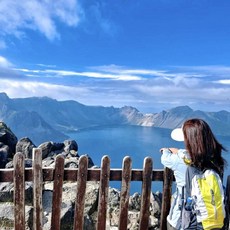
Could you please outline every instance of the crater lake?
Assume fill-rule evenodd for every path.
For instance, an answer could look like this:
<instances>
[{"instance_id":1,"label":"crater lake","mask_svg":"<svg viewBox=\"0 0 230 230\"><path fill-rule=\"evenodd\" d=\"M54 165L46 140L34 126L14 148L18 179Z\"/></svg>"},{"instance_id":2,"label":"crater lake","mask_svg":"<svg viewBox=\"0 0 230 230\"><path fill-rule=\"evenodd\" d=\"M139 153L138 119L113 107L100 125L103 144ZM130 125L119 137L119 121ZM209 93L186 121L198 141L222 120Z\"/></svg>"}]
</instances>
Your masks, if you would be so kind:
<instances>
[{"instance_id":1,"label":"crater lake","mask_svg":"<svg viewBox=\"0 0 230 230\"><path fill-rule=\"evenodd\" d=\"M163 166L160 161L161 153L158 151L163 147L169 147L184 148L183 142L177 142L171 139L170 135L171 133L171 129L153 127L133 126L119 126L106 126L80 130L73 133L68 133L69 137L77 142L78 146L78 154L81 155L87 154L93 160L94 164L100 167L101 163L101 159L104 155L108 155L110 159L110 168L122 168L122 161L125 156L130 156L132 160L132 169L142 169L143 167L144 158L148 156L152 157L153 161L153 169L163 169ZM230 136L216 136L219 142L229 151L230 149ZM230 174L230 165L229 152L223 152L223 157L227 160L229 167L226 168L225 173L224 181L226 184L226 176ZM141 182L131 182L131 193L140 192ZM162 191L162 182L152 182L152 191ZM120 189L120 182L110 182L110 186L115 188Z\"/></svg>"}]
</instances>

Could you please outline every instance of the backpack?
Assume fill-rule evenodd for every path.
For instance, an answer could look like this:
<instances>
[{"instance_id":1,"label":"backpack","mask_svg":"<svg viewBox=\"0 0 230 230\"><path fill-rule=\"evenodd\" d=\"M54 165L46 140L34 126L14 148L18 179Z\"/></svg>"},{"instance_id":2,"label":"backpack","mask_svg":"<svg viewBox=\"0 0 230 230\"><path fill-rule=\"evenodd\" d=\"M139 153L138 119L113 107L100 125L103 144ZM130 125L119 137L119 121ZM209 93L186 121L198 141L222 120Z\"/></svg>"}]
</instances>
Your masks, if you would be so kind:
<instances>
[{"instance_id":1,"label":"backpack","mask_svg":"<svg viewBox=\"0 0 230 230\"><path fill-rule=\"evenodd\" d=\"M182 193L182 229L210 230L213 229L229 229L224 227L227 224L226 217L225 193L220 176L212 169L206 169L202 171L192 166L188 166L186 173L186 183Z\"/></svg>"}]
</instances>

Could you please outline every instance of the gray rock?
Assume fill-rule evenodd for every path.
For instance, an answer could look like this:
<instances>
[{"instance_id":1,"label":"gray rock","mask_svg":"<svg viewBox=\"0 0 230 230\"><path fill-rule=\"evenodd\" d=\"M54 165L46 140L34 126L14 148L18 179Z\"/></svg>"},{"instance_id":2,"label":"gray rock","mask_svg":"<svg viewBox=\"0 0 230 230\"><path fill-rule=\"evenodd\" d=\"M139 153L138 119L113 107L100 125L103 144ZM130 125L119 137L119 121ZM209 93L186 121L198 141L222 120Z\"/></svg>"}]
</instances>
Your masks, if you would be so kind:
<instances>
[{"instance_id":1,"label":"gray rock","mask_svg":"<svg viewBox=\"0 0 230 230\"><path fill-rule=\"evenodd\" d=\"M64 151L63 149L65 145L63 144L65 143L56 143L49 141L50 142L45 142L39 145L39 146L37 147L42 149L42 159L45 159L47 157L55 156L59 154Z\"/></svg>"},{"instance_id":2,"label":"gray rock","mask_svg":"<svg viewBox=\"0 0 230 230\"><path fill-rule=\"evenodd\" d=\"M0 142L4 143L5 146L6 144L9 148L9 156L7 157L12 158L15 152L15 148L18 140L14 133L11 130L4 122L0 122Z\"/></svg>"},{"instance_id":3,"label":"gray rock","mask_svg":"<svg viewBox=\"0 0 230 230\"><path fill-rule=\"evenodd\" d=\"M23 137L25 138L22 138L17 142L16 147L16 153L19 152L23 153L25 155L25 159L26 158L32 159L33 148L35 148L36 147L32 141L27 137Z\"/></svg>"},{"instance_id":4,"label":"gray rock","mask_svg":"<svg viewBox=\"0 0 230 230\"><path fill-rule=\"evenodd\" d=\"M32 159L25 159L25 167L28 168L32 167ZM9 161L5 166L5 168L13 168L14 166L13 165L13 161Z\"/></svg>"},{"instance_id":5,"label":"gray rock","mask_svg":"<svg viewBox=\"0 0 230 230\"><path fill-rule=\"evenodd\" d=\"M64 151L68 153L71 151L69 150L75 150L77 153L78 149L78 146L75 140L65 140L64 142L65 148L64 146Z\"/></svg>"},{"instance_id":6,"label":"gray rock","mask_svg":"<svg viewBox=\"0 0 230 230\"><path fill-rule=\"evenodd\" d=\"M13 230L14 228L14 207L13 203L5 202L7 203L0 203L0 222L1 230Z\"/></svg>"},{"instance_id":7,"label":"gray rock","mask_svg":"<svg viewBox=\"0 0 230 230\"><path fill-rule=\"evenodd\" d=\"M5 168L6 165L8 161L10 154L9 146L2 143L1 142L0 153L0 168Z\"/></svg>"},{"instance_id":8,"label":"gray rock","mask_svg":"<svg viewBox=\"0 0 230 230\"><path fill-rule=\"evenodd\" d=\"M5 168L13 168L13 161L9 161L5 166Z\"/></svg>"},{"instance_id":9,"label":"gray rock","mask_svg":"<svg viewBox=\"0 0 230 230\"><path fill-rule=\"evenodd\" d=\"M43 160L42 161L42 166L45 167L55 167L55 159L52 157L48 157Z\"/></svg>"},{"instance_id":10,"label":"gray rock","mask_svg":"<svg viewBox=\"0 0 230 230\"><path fill-rule=\"evenodd\" d=\"M135 193L131 196L130 197L129 206L129 210L133 210L140 211L141 199L141 198L139 193Z\"/></svg>"},{"instance_id":11,"label":"gray rock","mask_svg":"<svg viewBox=\"0 0 230 230\"><path fill-rule=\"evenodd\" d=\"M53 143L49 141L50 142L45 142L39 145L38 148L40 148L42 151L42 159L45 159L52 150Z\"/></svg>"},{"instance_id":12,"label":"gray rock","mask_svg":"<svg viewBox=\"0 0 230 230\"><path fill-rule=\"evenodd\" d=\"M0 183L0 202L13 202L13 199L14 187L13 183L7 182L4 182ZM33 183L31 182L25 182L25 203L29 205L29 204L31 205L33 201Z\"/></svg>"},{"instance_id":13,"label":"gray rock","mask_svg":"<svg viewBox=\"0 0 230 230\"><path fill-rule=\"evenodd\" d=\"M6 182L2 182L1 184L0 182L0 202L13 202L13 191L14 191L13 189L14 187L13 183Z\"/></svg>"},{"instance_id":14,"label":"gray rock","mask_svg":"<svg viewBox=\"0 0 230 230\"><path fill-rule=\"evenodd\" d=\"M70 158L66 158L65 161L65 168L78 168L79 162L79 158L77 157L68 157Z\"/></svg>"}]
</instances>

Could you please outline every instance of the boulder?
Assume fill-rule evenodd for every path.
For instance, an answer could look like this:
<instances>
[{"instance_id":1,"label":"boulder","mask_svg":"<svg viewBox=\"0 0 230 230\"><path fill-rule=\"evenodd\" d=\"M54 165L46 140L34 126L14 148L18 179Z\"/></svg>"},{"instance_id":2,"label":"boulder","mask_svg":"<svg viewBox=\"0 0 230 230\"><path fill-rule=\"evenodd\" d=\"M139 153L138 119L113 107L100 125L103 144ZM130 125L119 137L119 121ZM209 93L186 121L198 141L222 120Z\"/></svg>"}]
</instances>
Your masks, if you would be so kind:
<instances>
[{"instance_id":1,"label":"boulder","mask_svg":"<svg viewBox=\"0 0 230 230\"><path fill-rule=\"evenodd\" d=\"M65 139L64 144L65 145L64 150L67 154L68 153L72 150L75 151L76 155L78 151L78 146L75 140L66 140Z\"/></svg>"},{"instance_id":2,"label":"boulder","mask_svg":"<svg viewBox=\"0 0 230 230\"><path fill-rule=\"evenodd\" d=\"M23 137L25 138L22 138L17 142L16 147L16 153L19 152L23 153L25 155L25 159L26 158L32 159L33 148L37 148L36 147L32 141L27 137Z\"/></svg>"},{"instance_id":3,"label":"boulder","mask_svg":"<svg viewBox=\"0 0 230 230\"><path fill-rule=\"evenodd\" d=\"M65 145L63 144L65 143L55 143L51 141L47 141L49 142L45 142L39 145L38 148L40 148L42 151L42 159L46 159L44 158L51 156L55 156L60 153L63 152L63 149Z\"/></svg>"},{"instance_id":4,"label":"boulder","mask_svg":"<svg viewBox=\"0 0 230 230\"><path fill-rule=\"evenodd\" d=\"M11 154L10 151L9 146L4 144L5 143L0 142L0 168L5 168L5 167L8 162L8 160Z\"/></svg>"},{"instance_id":5,"label":"boulder","mask_svg":"<svg viewBox=\"0 0 230 230\"><path fill-rule=\"evenodd\" d=\"M8 157L11 158L12 158L15 152L15 148L18 140L17 138L11 130L4 122L0 122L0 142L9 147L8 153Z\"/></svg>"}]
</instances>

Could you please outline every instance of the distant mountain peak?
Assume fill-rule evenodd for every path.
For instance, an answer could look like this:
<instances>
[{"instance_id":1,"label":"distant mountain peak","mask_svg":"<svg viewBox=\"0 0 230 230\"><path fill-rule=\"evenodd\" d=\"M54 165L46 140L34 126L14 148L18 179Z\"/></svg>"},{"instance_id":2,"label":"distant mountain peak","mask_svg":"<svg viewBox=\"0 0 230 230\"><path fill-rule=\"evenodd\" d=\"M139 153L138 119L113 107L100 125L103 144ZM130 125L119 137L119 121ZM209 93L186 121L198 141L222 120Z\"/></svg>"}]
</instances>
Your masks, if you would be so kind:
<instances>
[{"instance_id":1,"label":"distant mountain peak","mask_svg":"<svg viewBox=\"0 0 230 230\"><path fill-rule=\"evenodd\" d=\"M129 112L138 112L140 111L136 108L131 106L123 106L121 109L121 110Z\"/></svg>"},{"instance_id":2,"label":"distant mountain peak","mask_svg":"<svg viewBox=\"0 0 230 230\"><path fill-rule=\"evenodd\" d=\"M189 106L185 105L186 106L180 106L173 108L168 111L172 112L183 113L184 112L188 113L193 112L193 108L192 110Z\"/></svg>"},{"instance_id":3,"label":"distant mountain peak","mask_svg":"<svg viewBox=\"0 0 230 230\"><path fill-rule=\"evenodd\" d=\"M8 96L5 92L0 92L0 98L1 102L4 101L8 101L10 98Z\"/></svg>"}]
</instances>

